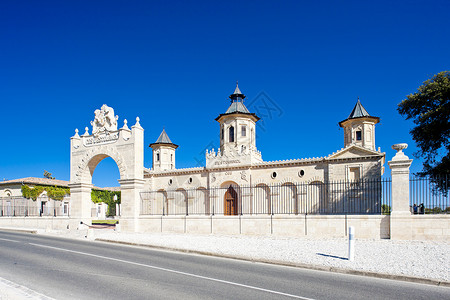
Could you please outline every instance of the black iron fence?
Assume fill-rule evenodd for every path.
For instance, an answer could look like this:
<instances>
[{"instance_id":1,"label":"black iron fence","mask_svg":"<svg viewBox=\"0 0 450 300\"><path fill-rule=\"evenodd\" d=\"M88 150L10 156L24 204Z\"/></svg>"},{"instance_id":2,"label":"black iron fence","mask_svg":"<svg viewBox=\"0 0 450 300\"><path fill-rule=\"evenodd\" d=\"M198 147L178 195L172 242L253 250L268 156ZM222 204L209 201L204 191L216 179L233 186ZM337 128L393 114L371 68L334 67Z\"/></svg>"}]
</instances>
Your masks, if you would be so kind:
<instances>
[{"instance_id":1,"label":"black iron fence","mask_svg":"<svg viewBox=\"0 0 450 300\"><path fill-rule=\"evenodd\" d=\"M448 181L450 178L447 174L436 178L422 177L414 177L410 179L410 202L411 212L414 214L431 214L450 213L450 202Z\"/></svg>"},{"instance_id":2,"label":"black iron fence","mask_svg":"<svg viewBox=\"0 0 450 300\"><path fill-rule=\"evenodd\" d=\"M381 179L379 180L342 181L324 183L320 182L272 185L260 184L253 186L245 186L231 185L224 187L186 189L147 191L141 193L141 215L276 215L319 214L376 214L389 213L391 205L391 179Z\"/></svg>"},{"instance_id":3,"label":"black iron fence","mask_svg":"<svg viewBox=\"0 0 450 300\"><path fill-rule=\"evenodd\" d=\"M22 197L2 197L0 200L0 217L11 217L44 216L69 216L69 206L68 202L57 201L53 200L49 201L35 201Z\"/></svg>"}]
</instances>

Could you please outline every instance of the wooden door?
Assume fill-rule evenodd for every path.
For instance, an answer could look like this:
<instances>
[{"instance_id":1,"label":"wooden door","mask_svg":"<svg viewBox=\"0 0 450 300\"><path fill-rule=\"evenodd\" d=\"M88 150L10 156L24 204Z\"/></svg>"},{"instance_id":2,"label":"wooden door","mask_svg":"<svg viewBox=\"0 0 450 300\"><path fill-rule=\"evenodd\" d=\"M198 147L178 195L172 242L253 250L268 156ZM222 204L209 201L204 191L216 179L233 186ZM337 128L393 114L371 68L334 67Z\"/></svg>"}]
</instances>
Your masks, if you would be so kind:
<instances>
[{"instance_id":1,"label":"wooden door","mask_svg":"<svg viewBox=\"0 0 450 300\"><path fill-rule=\"evenodd\" d=\"M235 190L231 185L226 192L224 198L224 215L237 215L238 213L238 209L237 205L238 203L237 198L237 194Z\"/></svg>"}]
</instances>

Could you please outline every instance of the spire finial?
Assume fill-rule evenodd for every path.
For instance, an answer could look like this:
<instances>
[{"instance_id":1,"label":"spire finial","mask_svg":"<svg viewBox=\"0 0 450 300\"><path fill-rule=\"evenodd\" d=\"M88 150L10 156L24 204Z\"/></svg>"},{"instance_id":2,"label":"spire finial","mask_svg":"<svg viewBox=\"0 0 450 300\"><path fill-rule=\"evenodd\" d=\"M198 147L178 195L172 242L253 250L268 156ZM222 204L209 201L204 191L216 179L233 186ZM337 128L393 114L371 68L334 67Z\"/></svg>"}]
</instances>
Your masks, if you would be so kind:
<instances>
[{"instance_id":1,"label":"spire finial","mask_svg":"<svg viewBox=\"0 0 450 300\"><path fill-rule=\"evenodd\" d=\"M243 95L238 86L238 79L236 82L236 87L234 93L228 98L230 98L232 103L234 102L232 101L243 101L243 100L245 97L245 95Z\"/></svg>"}]
</instances>

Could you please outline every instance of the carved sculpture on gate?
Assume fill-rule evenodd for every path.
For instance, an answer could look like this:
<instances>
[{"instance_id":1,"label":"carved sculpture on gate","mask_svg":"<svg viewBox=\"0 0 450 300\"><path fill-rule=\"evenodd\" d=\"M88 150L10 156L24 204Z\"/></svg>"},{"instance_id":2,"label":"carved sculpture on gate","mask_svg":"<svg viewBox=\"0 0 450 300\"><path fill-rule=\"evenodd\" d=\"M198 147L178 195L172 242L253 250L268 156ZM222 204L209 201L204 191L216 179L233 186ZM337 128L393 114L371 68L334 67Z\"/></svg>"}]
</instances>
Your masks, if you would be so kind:
<instances>
[{"instance_id":1,"label":"carved sculpture on gate","mask_svg":"<svg viewBox=\"0 0 450 300\"><path fill-rule=\"evenodd\" d=\"M114 109L105 104L99 109L95 110L95 117L94 121L90 121L93 128L92 135L96 136L104 132L117 131L117 124L118 116L114 116Z\"/></svg>"}]
</instances>

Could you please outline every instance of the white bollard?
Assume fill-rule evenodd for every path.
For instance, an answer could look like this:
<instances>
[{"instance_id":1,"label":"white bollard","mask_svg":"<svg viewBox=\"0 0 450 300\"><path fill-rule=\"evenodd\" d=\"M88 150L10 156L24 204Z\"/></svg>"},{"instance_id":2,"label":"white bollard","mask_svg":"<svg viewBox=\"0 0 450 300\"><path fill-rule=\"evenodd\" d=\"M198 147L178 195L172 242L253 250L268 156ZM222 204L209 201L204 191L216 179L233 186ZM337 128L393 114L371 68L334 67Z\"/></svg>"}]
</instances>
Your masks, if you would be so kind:
<instances>
[{"instance_id":1,"label":"white bollard","mask_svg":"<svg viewBox=\"0 0 450 300\"><path fill-rule=\"evenodd\" d=\"M354 234L355 230L353 226L350 226L349 229L349 245L348 256L348 260L353 261L354 259Z\"/></svg>"}]
</instances>

